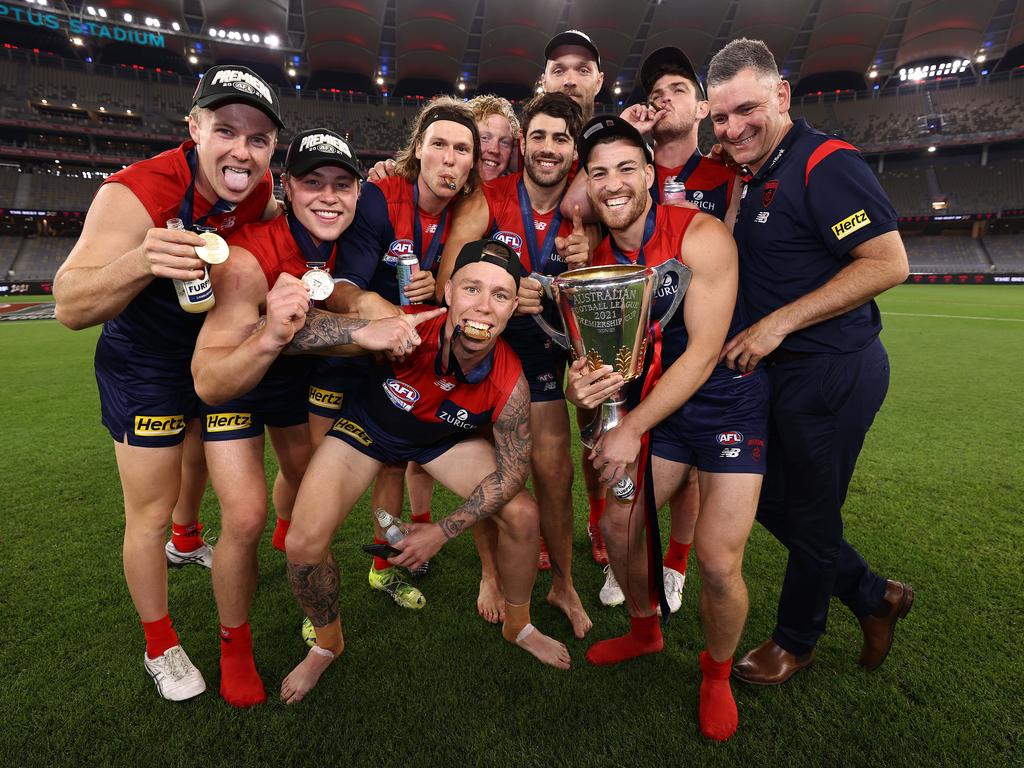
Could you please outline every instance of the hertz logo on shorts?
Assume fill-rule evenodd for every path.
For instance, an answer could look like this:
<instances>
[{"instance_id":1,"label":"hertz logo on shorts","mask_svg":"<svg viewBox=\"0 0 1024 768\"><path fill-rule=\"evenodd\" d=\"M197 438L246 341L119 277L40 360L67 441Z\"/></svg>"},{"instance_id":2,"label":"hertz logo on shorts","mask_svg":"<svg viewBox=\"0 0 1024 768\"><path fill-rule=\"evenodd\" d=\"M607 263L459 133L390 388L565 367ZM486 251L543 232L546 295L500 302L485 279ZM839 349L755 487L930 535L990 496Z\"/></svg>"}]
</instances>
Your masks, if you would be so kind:
<instances>
[{"instance_id":1,"label":"hertz logo on shorts","mask_svg":"<svg viewBox=\"0 0 1024 768\"><path fill-rule=\"evenodd\" d=\"M850 234L870 224L871 221L863 208L848 217L834 224L831 228L838 241Z\"/></svg>"},{"instance_id":2,"label":"hertz logo on shorts","mask_svg":"<svg viewBox=\"0 0 1024 768\"><path fill-rule=\"evenodd\" d=\"M316 387L310 386L308 396L308 402L313 405L318 405L322 407L334 410L340 409L343 401L343 393L334 391L321 389Z\"/></svg>"},{"instance_id":3,"label":"hertz logo on shorts","mask_svg":"<svg viewBox=\"0 0 1024 768\"><path fill-rule=\"evenodd\" d=\"M344 418L340 418L330 430L335 431L349 435L360 443L365 446L369 446L373 441L361 426Z\"/></svg>"},{"instance_id":4,"label":"hertz logo on shorts","mask_svg":"<svg viewBox=\"0 0 1024 768\"><path fill-rule=\"evenodd\" d=\"M251 413L218 413L206 415L206 430L211 433L232 431L250 428L252 424L252 417Z\"/></svg>"},{"instance_id":5,"label":"hertz logo on shorts","mask_svg":"<svg viewBox=\"0 0 1024 768\"><path fill-rule=\"evenodd\" d=\"M134 421L134 434L140 436L167 436L180 434L184 430L186 425L183 415L155 416L136 415Z\"/></svg>"}]
</instances>

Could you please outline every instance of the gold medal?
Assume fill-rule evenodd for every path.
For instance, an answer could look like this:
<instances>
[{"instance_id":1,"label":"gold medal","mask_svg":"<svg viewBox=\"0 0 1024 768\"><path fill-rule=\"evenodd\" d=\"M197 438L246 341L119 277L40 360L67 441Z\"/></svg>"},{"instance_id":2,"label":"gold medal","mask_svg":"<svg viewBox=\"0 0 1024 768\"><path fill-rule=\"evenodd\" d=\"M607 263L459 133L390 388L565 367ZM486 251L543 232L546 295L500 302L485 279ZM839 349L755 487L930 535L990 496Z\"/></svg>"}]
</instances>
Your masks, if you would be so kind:
<instances>
[{"instance_id":1,"label":"gold medal","mask_svg":"<svg viewBox=\"0 0 1024 768\"><path fill-rule=\"evenodd\" d=\"M328 272L319 268L311 268L301 278L302 282L308 289L310 294L310 298L315 301L321 301L326 299L330 296L334 289L334 280Z\"/></svg>"},{"instance_id":2,"label":"gold medal","mask_svg":"<svg viewBox=\"0 0 1024 768\"><path fill-rule=\"evenodd\" d=\"M202 246L196 246L195 250L198 257L207 263L212 265L222 263L227 260L229 253L229 248L225 240L217 234L213 232L202 232L198 234L206 243Z\"/></svg>"}]
</instances>

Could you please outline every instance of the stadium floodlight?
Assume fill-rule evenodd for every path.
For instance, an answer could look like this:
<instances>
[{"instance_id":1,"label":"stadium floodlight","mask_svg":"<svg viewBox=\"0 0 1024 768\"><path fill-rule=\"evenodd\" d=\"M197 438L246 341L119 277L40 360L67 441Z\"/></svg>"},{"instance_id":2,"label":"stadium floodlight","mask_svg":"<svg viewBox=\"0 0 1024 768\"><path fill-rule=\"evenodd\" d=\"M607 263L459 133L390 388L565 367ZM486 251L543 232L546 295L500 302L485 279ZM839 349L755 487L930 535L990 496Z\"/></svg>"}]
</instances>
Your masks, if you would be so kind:
<instances>
[{"instance_id":1,"label":"stadium floodlight","mask_svg":"<svg viewBox=\"0 0 1024 768\"><path fill-rule=\"evenodd\" d=\"M296 70L293 68L289 68L287 71L288 76L291 77L295 77L296 75Z\"/></svg>"},{"instance_id":2,"label":"stadium floodlight","mask_svg":"<svg viewBox=\"0 0 1024 768\"><path fill-rule=\"evenodd\" d=\"M130 109L126 109L126 114L131 115L133 114L133 111Z\"/></svg>"},{"instance_id":3,"label":"stadium floodlight","mask_svg":"<svg viewBox=\"0 0 1024 768\"><path fill-rule=\"evenodd\" d=\"M98 15L102 18L107 18L107 14L108 15L106 10L102 8L98 8L97 11Z\"/></svg>"},{"instance_id":4,"label":"stadium floodlight","mask_svg":"<svg viewBox=\"0 0 1024 768\"><path fill-rule=\"evenodd\" d=\"M76 46L83 46L84 44L83 39L80 37L75 36L77 37L72 37L71 40L72 44Z\"/></svg>"},{"instance_id":5,"label":"stadium floodlight","mask_svg":"<svg viewBox=\"0 0 1024 768\"><path fill-rule=\"evenodd\" d=\"M126 11L123 15L123 20L128 23L132 23L133 19L134 18L132 14Z\"/></svg>"},{"instance_id":6,"label":"stadium floodlight","mask_svg":"<svg viewBox=\"0 0 1024 768\"><path fill-rule=\"evenodd\" d=\"M216 38L218 35L218 31L214 28L210 28L208 32L208 33L211 37Z\"/></svg>"},{"instance_id":7,"label":"stadium floodlight","mask_svg":"<svg viewBox=\"0 0 1024 768\"><path fill-rule=\"evenodd\" d=\"M225 30L221 29L219 30L218 31L218 38L223 39L227 37L227 33Z\"/></svg>"},{"instance_id":8,"label":"stadium floodlight","mask_svg":"<svg viewBox=\"0 0 1024 768\"><path fill-rule=\"evenodd\" d=\"M927 148L928 153L933 153L937 150L936 146L932 145Z\"/></svg>"},{"instance_id":9,"label":"stadium floodlight","mask_svg":"<svg viewBox=\"0 0 1024 768\"><path fill-rule=\"evenodd\" d=\"M620 85L618 83L614 86L613 93L616 95L620 95L622 90Z\"/></svg>"},{"instance_id":10,"label":"stadium floodlight","mask_svg":"<svg viewBox=\"0 0 1024 768\"><path fill-rule=\"evenodd\" d=\"M975 60L977 64L978 63L983 63L987 60L985 54L978 54Z\"/></svg>"},{"instance_id":11,"label":"stadium floodlight","mask_svg":"<svg viewBox=\"0 0 1024 768\"><path fill-rule=\"evenodd\" d=\"M251 41L251 37L249 33L248 32L244 32L243 34L242 32L242 38L245 42L249 42Z\"/></svg>"},{"instance_id":12,"label":"stadium floodlight","mask_svg":"<svg viewBox=\"0 0 1024 768\"><path fill-rule=\"evenodd\" d=\"M87 5L86 10L89 15L96 16L96 9L92 6L88 6Z\"/></svg>"},{"instance_id":13,"label":"stadium floodlight","mask_svg":"<svg viewBox=\"0 0 1024 768\"><path fill-rule=\"evenodd\" d=\"M872 79L873 79L877 78L878 74L877 70L872 69L868 74L868 77Z\"/></svg>"},{"instance_id":14,"label":"stadium floodlight","mask_svg":"<svg viewBox=\"0 0 1024 768\"><path fill-rule=\"evenodd\" d=\"M78 108L78 104L74 102L70 105L73 109L77 109Z\"/></svg>"},{"instance_id":15,"label":"stadium floodlight","mask_svg":"<svg viewBox=\"0 0 1024 768\"><path fill-rule=\"evenodd\" d=\"M191 55L189 58L189 63L193 65L197 64L198 63L198 59L195 55Z\"/></svg>"},{"instance_id":16,"label":"stadium floodlight","mask_svg":"<svg viewBox=\"0 0 1024 768\"><path fill-rule=\"evenodd\" d=\"M280 43L280 39L277 35L271 34L272 35L267 35L264 39L265 44L272 48L278 47Z\"/></svg>"},{"instance_id":17,"label":"stadium floodlight","mask_svg":"<svg viewBox=\"0 0 1024 768\"><path fill-rule=\"evenodd\" d=\"M384 84L384 80L383 77L378 76L376 80L376 82L378 86L382 86Z\"/></svg>"},{"instance_id":18,"label":"stadium floodlight","mask_svg":"<svg viewBox=\"0 0 1024 768\"><path fill-rule=\"evenodd\" d=\"M171 25L172 29L176 32L181 30L181 25L177 22L175 21L171 23Z\"/></svg>"},{"instance_id":19,"label":"stadium floodlight","mask_svg":"<svg viewBox=\"0 0 1024 768\"><path fill-rule=\"evenodd\" d=\"M460 81L457 86L459 91L461 92L465 91L466 87L465 83Z\"/></svg>"}]
</instances>

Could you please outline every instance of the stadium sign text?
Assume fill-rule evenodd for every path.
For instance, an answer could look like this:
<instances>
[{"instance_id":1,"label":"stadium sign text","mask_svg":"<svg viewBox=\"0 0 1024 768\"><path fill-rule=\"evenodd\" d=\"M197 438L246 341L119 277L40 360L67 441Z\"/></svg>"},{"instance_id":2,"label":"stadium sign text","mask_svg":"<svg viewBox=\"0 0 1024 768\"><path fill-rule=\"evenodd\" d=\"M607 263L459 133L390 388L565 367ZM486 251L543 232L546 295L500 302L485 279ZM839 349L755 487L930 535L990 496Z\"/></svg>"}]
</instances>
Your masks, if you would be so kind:
<instances>
[{"instance_id":1,"label":"stadium sign text","mask_svg":"<svg viewBox=\"0 0 1024 768\"><path fill-rule=\"evenodd\" d=\"M38 27L65 32L75 36L87 36L151 47L165 48L165 39L162 33L151 32L71 18L66 19L58 15L21 7L0 3L0 19L10 19L20 23L25 23Z\"/></svg>"}]
</instances>

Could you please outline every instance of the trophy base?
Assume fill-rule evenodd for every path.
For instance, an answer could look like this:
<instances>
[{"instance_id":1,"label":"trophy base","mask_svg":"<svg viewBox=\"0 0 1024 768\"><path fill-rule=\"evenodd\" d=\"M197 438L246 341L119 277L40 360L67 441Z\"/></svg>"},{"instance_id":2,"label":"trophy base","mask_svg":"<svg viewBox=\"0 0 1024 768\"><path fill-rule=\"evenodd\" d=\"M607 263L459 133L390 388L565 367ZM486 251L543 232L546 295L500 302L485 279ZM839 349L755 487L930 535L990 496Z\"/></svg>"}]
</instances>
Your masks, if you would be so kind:
<instances>
[{"instance_id":1,"label":"trophy base","mask_svg":"<svg viewBox=\"0 0 1024 768\"><path fill-rule=\"evenodd\" d=\"M625 405L625 398L603 403L594 419L580 430L581 442L587 449L592 449L604 433L618 426L624 418L627 412Z\"/></svg>"}]
</instances>

